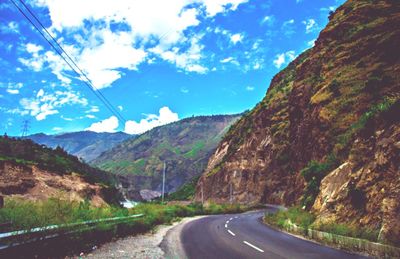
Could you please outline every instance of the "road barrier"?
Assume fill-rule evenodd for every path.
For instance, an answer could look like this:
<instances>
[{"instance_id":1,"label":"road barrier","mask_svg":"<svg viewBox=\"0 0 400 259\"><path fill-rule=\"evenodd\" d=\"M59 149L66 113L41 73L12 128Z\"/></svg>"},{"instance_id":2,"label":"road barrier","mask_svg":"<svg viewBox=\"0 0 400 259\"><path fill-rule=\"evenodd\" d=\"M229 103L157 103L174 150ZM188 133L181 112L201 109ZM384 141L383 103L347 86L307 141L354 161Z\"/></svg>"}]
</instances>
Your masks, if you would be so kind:
<instances>
[{"instance_id":1,"label":"road barrier","mask_svg":"<svg viewBox=\"0 0 400 259\"><path fill-rule=\"evenodd\" d=\"M355 238L324 232L311 229L306 229L297 225L293 223L289 220L287 220L285 226L285 230L291 233L297 234L305 237L309 239L313 240L332 246L342 249L354 252L366 253L370 255L375 256L379 258L400 258L400 248L392 246L379 243L372 242L364 239Z\"/></svg>"},{"instance_id":2,"label":"road barrier","mask_svg":"<svg viewBox=\"0 0 400 259\"><path fill-rule=\"evenodd\" d=\"M100 219L80 222L65 224L55 225L51 225L43 227L34 228L27 230L21 230L3 233L0 233L0 251L14 246L22 245L26 243L30 243L41 240L50 239L58 236L62 234L68 234L76 232L81 230L85 228L87 229L94 226L99 223L114 224L125 222L132 219L137 218L144 216L144 214L138 214L122 217L117 217ZM17 241L9 241L16 239Z\"/></svg>"}]
</instances>

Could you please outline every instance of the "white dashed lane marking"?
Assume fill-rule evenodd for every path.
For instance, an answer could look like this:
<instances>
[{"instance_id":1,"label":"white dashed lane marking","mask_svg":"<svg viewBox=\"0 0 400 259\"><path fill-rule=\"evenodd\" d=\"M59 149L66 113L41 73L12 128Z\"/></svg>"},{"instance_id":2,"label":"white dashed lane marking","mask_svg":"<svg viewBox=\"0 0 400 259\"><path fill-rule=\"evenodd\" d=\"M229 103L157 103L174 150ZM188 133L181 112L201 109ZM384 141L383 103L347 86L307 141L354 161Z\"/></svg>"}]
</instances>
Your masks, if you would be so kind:
<instances>
[{"instance_id":1,"label":"white dashed lane marking","mask_svg":"<svg viewBox=\"0 0 400 259\"><path fill-rule=\"evenodd\" d=\"M234 234L231 230L228 229L228 232L233 236L235 236L235 232Z\"/></svg>"},{"instance_id":2,"label":"white dashed lane marking","mask_svg":"<svg viewBox=\"0 0 400 259\"><path fill-rule=\"evenodd\" d=\"M261 249L250 243L246 241L244 241L242 242L249 246L258 251L263 253L265 251Z\"/></svg>"}]
</instances>

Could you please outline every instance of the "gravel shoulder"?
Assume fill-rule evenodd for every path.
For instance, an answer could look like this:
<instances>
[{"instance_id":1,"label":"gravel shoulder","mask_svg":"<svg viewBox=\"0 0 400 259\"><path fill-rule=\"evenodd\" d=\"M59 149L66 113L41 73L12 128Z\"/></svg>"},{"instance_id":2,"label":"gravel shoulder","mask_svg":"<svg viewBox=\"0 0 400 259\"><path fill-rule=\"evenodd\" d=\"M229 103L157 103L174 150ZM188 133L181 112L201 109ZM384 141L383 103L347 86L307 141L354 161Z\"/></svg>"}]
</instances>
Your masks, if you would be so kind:
<instances>
[{"instance_id":1,"label":"gravel shoulder","mask_svg":"<svg viewBox=\"0 0 400 259\"><path fill-rule=\"evenodd\" d=\"M160 258L186 258L183 248L180 241L180 234L183 226L189 222L200 218L204 216L196 216L198 217L185 218L178 222L176 222L171 225L161 225L157 227L151 232L134 236L131 236L119 239L113 242L107 243L90 253L75 258L153 258L151 259Z\"/></svg>"}]
</instances>

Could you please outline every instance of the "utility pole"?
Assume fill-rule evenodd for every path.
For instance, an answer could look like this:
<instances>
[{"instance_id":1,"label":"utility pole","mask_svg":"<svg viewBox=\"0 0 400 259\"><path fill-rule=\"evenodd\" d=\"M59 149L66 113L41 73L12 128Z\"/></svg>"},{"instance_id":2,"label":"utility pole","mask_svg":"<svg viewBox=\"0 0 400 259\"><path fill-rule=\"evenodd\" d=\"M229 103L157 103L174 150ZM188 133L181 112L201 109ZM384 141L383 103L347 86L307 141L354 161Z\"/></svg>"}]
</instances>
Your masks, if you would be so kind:
<instances>
[{"instance_id":1,"label":"utility pole","mask_svg":"<svg viewBox=\"0 0 400 259\"><path fill-rule=\"evenodd\" d=\"M29 129L29 122L30 124L29 120L24 120L21 127L21 137L26 137L28 135Z\"/></svg>"},{"instance_id":2,"label":"utility pole","mask_svg":"<svg viewBox=\"0 0 400 259\"><path fill-rule=\"evenodd\" d=\"M203 181L201 184L201 197L202 205L204 205L204 198L203 185Z\"/></svg>"},{"instance_id":3,"label":"utility pole","mask_svg":"<svg viewBox=\"0 0 400 259\"><path fill-rule=\"evenodd\" d=\"M232 194L233 194L232 191L232 183L230 183L230 203L232 204L233 199Z\"/></svg>"},{"instance_id":4,"label":"utility pole","mask_svg":"<svg viewBox=\"0 0 400 259\"><path fill-rule=\"evenodd\" d=\"M162 191L162 203L164 203L164 199L165 187L165 178L166 168L166 164L164 160L163 172L163 176Z\"/></svg>"}]
</instances>

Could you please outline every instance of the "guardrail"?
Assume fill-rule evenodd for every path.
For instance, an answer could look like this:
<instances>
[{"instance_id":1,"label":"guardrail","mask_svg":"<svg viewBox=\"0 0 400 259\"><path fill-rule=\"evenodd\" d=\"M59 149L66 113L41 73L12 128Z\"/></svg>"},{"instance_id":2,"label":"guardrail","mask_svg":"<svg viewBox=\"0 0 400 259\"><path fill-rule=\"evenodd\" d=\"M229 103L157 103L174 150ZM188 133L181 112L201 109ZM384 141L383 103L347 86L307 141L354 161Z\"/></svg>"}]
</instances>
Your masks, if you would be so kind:
<instances>
[{"instance_id":1,"label":"guardrail","mask_svg":"<svg viewBox=\"0 0 400 259\"><path fill-rule=\"evenodd\" d=\"M100 219L80 222L64 224L56 225L51 225L43 227L39 227L26 230L21 230L3 233L0 233L0 251L8 248L33 242L37 240L43 240L52 238L57 237L62 234L67 234L82 230L78 227L88 226L92 226L99 223L111 223L124 222L127 220L137 218L144 216L144 214L138 214L122 217L117 217ZM41 233L45 234L37 238L33 238L21 241L17 241L8 244L2 241L9 240L17 237L21 239L25 236L27 237L29 236L41 234ZM71 230L66 233L61 233L60 229L61 230ZM70 229L73 228L79 228L74 231ZM57 229L59 231L57 234Z\"/></svg>"},{"instance_id":2,"label":"guardrail","mask_svg":"<svg viewBox=\"0 0 400 259\"><path fill-rule=\"evenodd\" d=\"M298 226L289 220L287 220L285 230L289 232L304 236L309 239L342 249L354 252L354 251L364 253L381 258L400 258L400 248L392 246L379 243L373 242L363 239L344 236L325 232L302 227Z\"/></svg>"}]
</instances>

